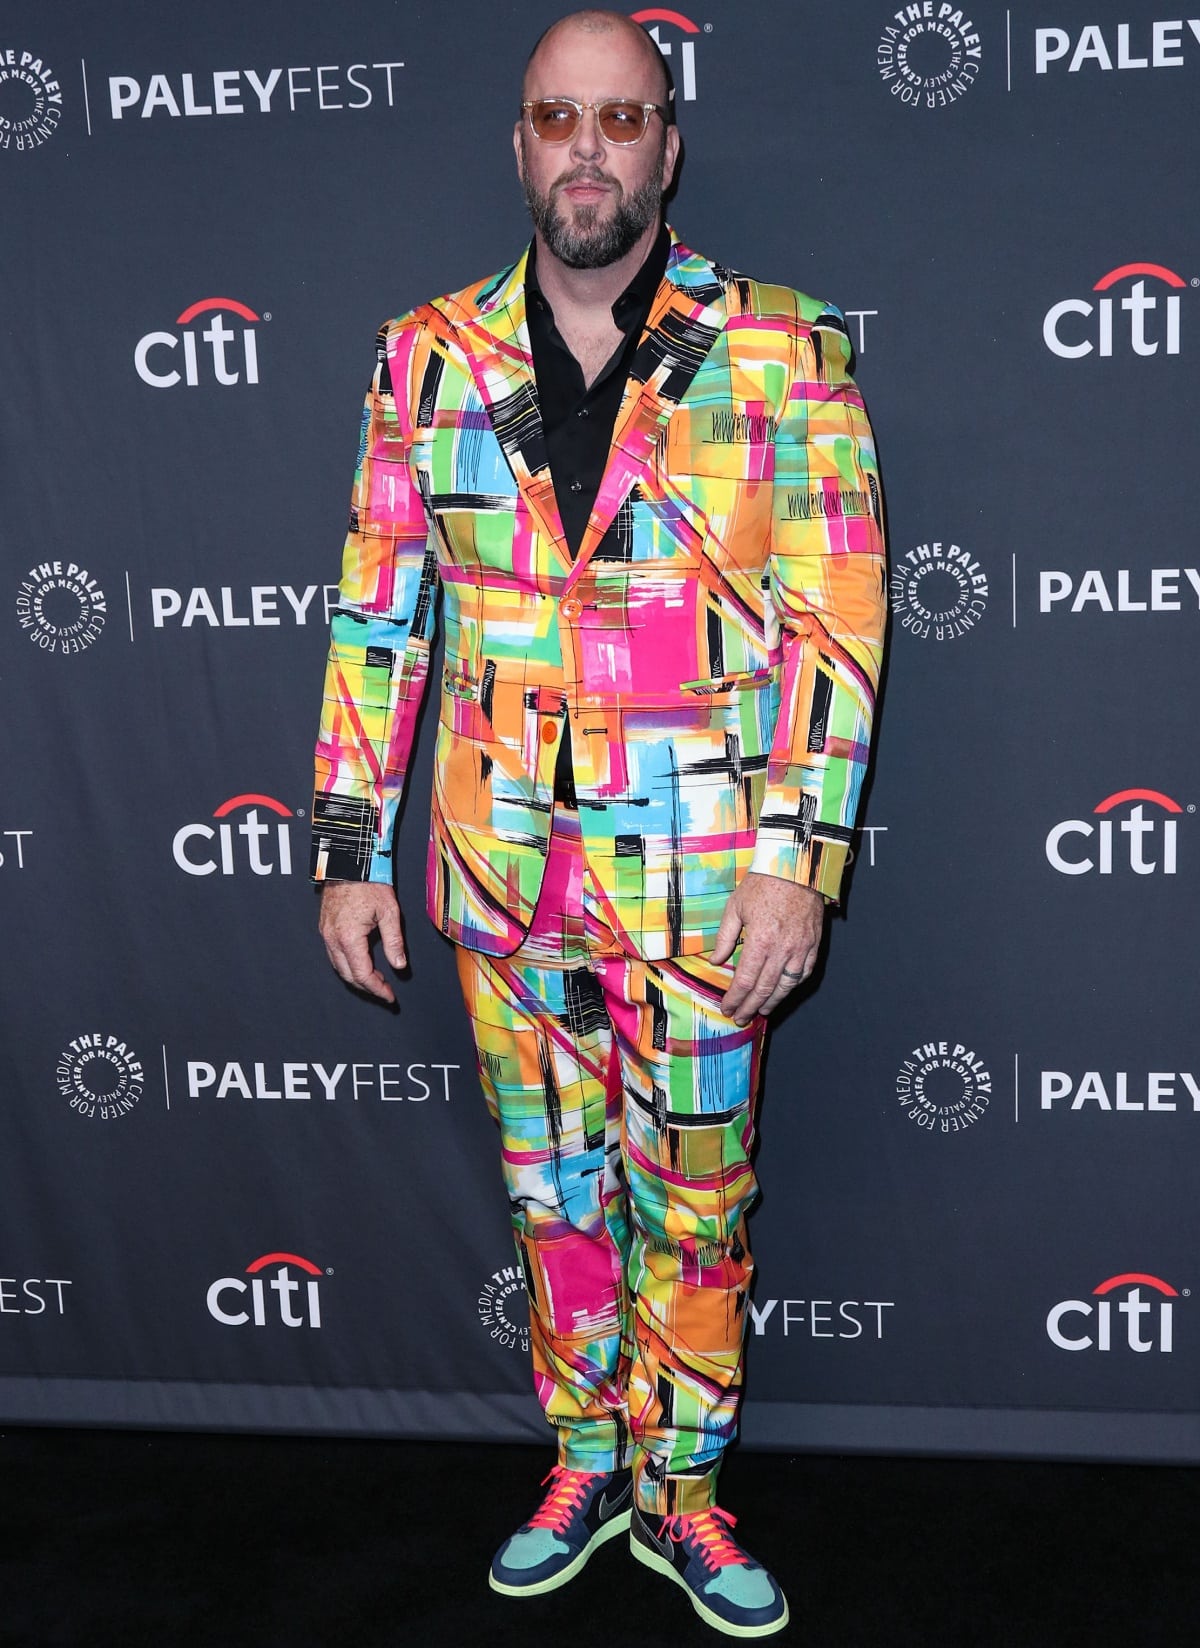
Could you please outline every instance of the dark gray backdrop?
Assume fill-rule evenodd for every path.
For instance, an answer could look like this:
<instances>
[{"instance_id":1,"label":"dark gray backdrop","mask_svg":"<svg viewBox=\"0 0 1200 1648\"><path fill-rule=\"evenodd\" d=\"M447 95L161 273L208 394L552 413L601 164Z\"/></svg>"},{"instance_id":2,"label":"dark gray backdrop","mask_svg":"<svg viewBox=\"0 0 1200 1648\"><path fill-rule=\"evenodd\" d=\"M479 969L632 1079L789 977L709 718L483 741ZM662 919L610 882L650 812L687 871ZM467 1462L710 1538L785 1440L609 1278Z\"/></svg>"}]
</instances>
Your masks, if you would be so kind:
<instances>
[{"instance_id":1,"label":"dark gray backdrop","mask_svg":"<svg viewBox=\"0 0 1200 1648\"><path fill-rule=\"evenodd\" d=\"M381 318L503 266L527 235L508 144L520 65L554 4L206 3L186 11L10 3L0 39L0 186L3 190L3 673L4 1102L0 1110L0 1416L13 1420L540 1437L521 1346L526 1312L448 951L421 914L428 782L423 763L406 811L401 872L414 968L395 1016L352 997L328 971L303 873L327 586L336 581L360 403ZM884 460L895 576L892 644L874 773L850 892L817 986L777 1027L769 1054L746 1441L757 1444L1198 1459L1195 1153L1200 1101L1192 954L1200 868L1195 427L1200 336L1200 250L1194 225L1200 24L1111 0L1049 5L691 0L649 19L671 55L688 158L672 222L705 253L846 308Z\"/></svg>"}]
</instances>

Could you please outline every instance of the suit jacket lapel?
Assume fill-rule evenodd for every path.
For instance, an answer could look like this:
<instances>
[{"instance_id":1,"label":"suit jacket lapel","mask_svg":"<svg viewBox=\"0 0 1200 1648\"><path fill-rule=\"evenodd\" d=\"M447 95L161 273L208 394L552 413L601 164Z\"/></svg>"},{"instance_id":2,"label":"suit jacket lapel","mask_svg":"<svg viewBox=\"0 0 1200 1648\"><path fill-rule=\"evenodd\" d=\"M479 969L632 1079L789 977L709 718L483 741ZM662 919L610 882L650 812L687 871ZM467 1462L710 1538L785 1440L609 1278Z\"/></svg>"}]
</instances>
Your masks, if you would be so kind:
<instances>
[{"instance_id":1,"label":"suit jacket lapel","mask_svg":"<svg viewBox=\"0 0 1200 1648\"><path fill-rule=\"evenodd\" d=\"M526 254L516 264L464 301L441 300L433 308L453 326L451 341L466 355L474 380L523 499L565 570L572 564L553 488L536 386L527 324L524 281Z\"/></svg>"},{"instance_id":2,"label":"suit jacket lapel","mask_svg":"<svg viewBox=\"0 0 1200 1648\"><path fill-rule=\"evenodd\" d=\"M635 356L615 423L607 464L577 558L572 562L555 498L536 387L525 305L526 254L512 267L467 297L439 301L431 308L447 328L447 338L463 352L521 494L572 584L593 555L620 508L648 468L660 430L685 393L726 324L725 272L687 249L673 233L668 262Z\"/></svg>"},{"instance_id":3,"label":"suit jacket lapel","mask_svg":"<svg viewBox=\"0 0 1200 1648\"><path fill-rule=\"evenodd\" d=\"M684 247L672 231L672 245L667 266L633 362L615 424L607 465L569 583L573 582L601 542L622 504L648 469L661 428L680 401L719 336L727 320L725 293L726 273Z\"/></svg>"}]
</instances>

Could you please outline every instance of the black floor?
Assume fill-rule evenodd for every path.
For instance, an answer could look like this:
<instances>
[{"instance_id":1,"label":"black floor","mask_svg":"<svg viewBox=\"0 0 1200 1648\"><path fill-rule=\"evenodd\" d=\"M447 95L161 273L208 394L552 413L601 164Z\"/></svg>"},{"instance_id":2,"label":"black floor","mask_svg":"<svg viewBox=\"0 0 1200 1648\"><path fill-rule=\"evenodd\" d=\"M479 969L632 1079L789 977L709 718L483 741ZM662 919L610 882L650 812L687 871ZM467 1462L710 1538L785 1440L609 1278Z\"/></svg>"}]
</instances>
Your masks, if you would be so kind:
<instances>
[{"instance_id":1,"label":"black floor","mask_svg":"<svg viewBox=\"0 0 1200 1648\"><path fill-rule=\"evenodd\" d=\"M531 1448L166 1434L12 1430L0 1433L0 1644L5 1648L455 1648L601 1648L684 1648L726 1640L699 1623L678 1589L634 1563L618 1541L601 1550L575 1583L548 1598L519 1603L492 1595L485 1582L490 1552L530 1511L550 1455ZM775 1571L790 1599L793 1624L773 1641L823 1648L1074 1648L1143 1648L1200 1643L1200 1475L1192 1469L735 1454L725 1467L721 1499L739 1518L739 1538Z\"/></svg>"}]
</instances>

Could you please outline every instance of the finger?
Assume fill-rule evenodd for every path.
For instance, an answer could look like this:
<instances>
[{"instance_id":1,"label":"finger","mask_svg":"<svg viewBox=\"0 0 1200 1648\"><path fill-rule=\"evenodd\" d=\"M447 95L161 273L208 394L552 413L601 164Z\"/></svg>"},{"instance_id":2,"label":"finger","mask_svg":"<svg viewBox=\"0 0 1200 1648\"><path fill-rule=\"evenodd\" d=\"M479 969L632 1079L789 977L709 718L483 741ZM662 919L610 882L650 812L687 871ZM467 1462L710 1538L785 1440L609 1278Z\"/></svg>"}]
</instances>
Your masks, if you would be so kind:
<instances>
[{"instance_id":1,"label":"finger","mask_svg":"<svg viewBox=\"0 0 1200 1648\"><path fill-rule=\"evenodd\" d=\"M406 950L398 906L390 903L379 915L378 928L385 954L393 967L402 968L407 965Z\"/></svg>"},{"instance_id":2,"label":"finger","mask_svg":"<svg viewBox=\"0 0 1200 1648\"><path fill-rule=\"evenodd\" d=\"M722 965L730 958L741 934L743 925L741 917L735 902L736 893L726 903L719 926L712 954L712 961L718 965Z\"/></svg>"},{"instance_id":3,"label":"finger","mask_svg":"<svg viewBox=\"0 0 1200 1648\"><path fill-rule=\"evenodd\" d=\"M378 970L374 970L367 981L361 987L375 997L389 1004L394 1004L396 999L392 987Z\"/></svg>"},{"instance_id":4,"label":"finger","mask_svg":"<svg viewBox=\"0 0 1200 1648\"><path fill-rule=\"evenodd\" d=\"M745 1026L757 1015L764 1015L772 1010L778 992L774 987L760 981L747 995L732 1015L740 1026Z\"/></svg>"},{"instance_id":5,"label":"finger","mask_svg":"<svg viewBox=\"0 0 1200 1648\"><path fill-rule=\"evenodd\" d=\"M342 936L330 950L331 959L336 970L344 982L377 998L392 1003L395 999L391 986L374 966L366 936L355 932L348 938Z\"/></svg>"},{"instance_id":6,"label":"finger","mask_svg":"<svg viewBox=\"0 0 1200 1648\"><path fill-rule=\"evenodd\" d=\"M381 973L375 968L369 948L364 940L360 948L353 954L350 972L350 982L357 988L384 1001L392 1001L394 997L390 986Z\"/></svg>"},{"instance_id":7,"label":"finger","mask_svg":"<svg viewBox=\"0 0 1200 1648\"><path fill-rule=\"evenodd\" d=\"M762 1004L759 1009L762 1014L767 1015L773 1012L808 975L795 975L782 974L768 997Z\"/></svg>"},{"instance_id":8,"label":"finger","mask_svg":"<svg viewBox=\"0 0 1200 1648\"><path fill-rule=\"evenodd\" d=\"M800 959L791 958L791 966L786 965L781 969L775 984L770 993L758 1010L764 1014L769 1014L798 986L806 981L810 977L813 970L814 962L811 955Z\"/></svg>"},{"instance_id":9,"label":"finger","mask_svg":"<svg viewBox=\"0 0 1200 1648\"><path fill-rule=\"evenodd\" d=\"M378 970L372 967L366 974L352 978L350 982L358 989L376 998L389 1003L394 1003L395 999L394 993L389 983Z\"/></svg>"},{"instance_id":10,"label":"finger","mask_svg":"<svg viewBox=\"0 0 1200 1648\"><path fill-rule=\"evenodd\" d=\"M721 1005L721 1011L741 1025L747 1024L757 1009L756 1002L769 992L760 989L765 958L744 950Z\"/></svg>"}]
</instances>

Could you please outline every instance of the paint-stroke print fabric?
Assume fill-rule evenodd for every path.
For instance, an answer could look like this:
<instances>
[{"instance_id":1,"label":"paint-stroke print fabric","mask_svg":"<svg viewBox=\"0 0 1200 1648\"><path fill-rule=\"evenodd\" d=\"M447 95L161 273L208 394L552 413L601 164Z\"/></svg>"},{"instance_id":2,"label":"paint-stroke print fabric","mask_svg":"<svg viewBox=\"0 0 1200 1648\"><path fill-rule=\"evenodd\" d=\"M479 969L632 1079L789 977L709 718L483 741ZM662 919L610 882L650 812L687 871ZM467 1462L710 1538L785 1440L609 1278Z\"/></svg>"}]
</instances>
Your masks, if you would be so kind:
<instances>
[{"instance_id":1,"label":"paint-stroke print fabric","mask_svg":"<svg viewBox=\"0 0 1200 1648\"><path fill-rule=\"evenodd\" d=\"M390 881L395 820L425 686L439 594L445 633L445 674L440 684L427 890L430 917L450 939L487 954L510 955L528 931L545 868L559 740L570 738L584 847L608 924L631 952L650 959L710 950L728 896L747 869L778 875L837 897L866 763L886 613L882 505L871 427L848 369L850 347L840 313L795 291L739 277L688 251L676 238L627 383L602 484L577 558L564 541L546 457L525 318L524 258L499 277L413 311L383 328L376 376L367 397L338 608L334 615L317 758L313 876Z\"/></svg>"},{"instance_id":2,"label":"paint-stroke print fabric","mask_svg":"<svg viewBox=\"0 0 1200 1648\"><path fill-rule=\"evenodd\" d=\"M719 1464L737 1426L752 1264L745 1217L758 1192L752 1157L765 1019L738 1027L719 1011L734 970L698 955L647 962L626 952L601 915L593 877L585 863L576 813L556 815L543 893L529 936L510 958L457 949L459 975L475 1039L481 1085L500 1131L502 1167L516 1244L528 1292L534 1384L546 1417L555 1429L560 1464L603 1473L632 1462L639 1505L663 1515L686 1514L715 1504Z\"/></svg>"}]
</instances>

